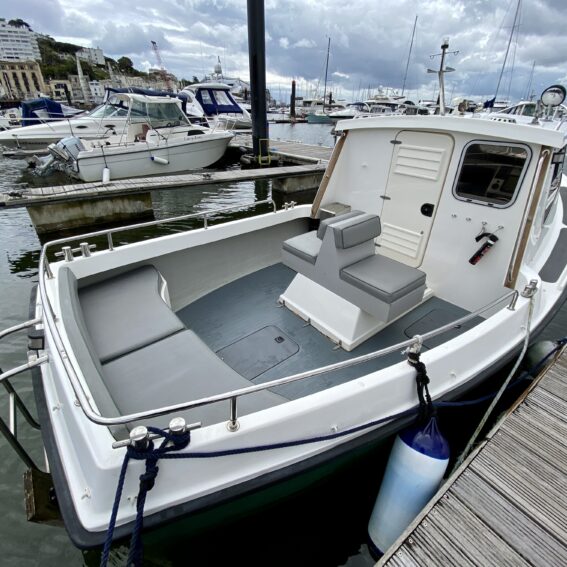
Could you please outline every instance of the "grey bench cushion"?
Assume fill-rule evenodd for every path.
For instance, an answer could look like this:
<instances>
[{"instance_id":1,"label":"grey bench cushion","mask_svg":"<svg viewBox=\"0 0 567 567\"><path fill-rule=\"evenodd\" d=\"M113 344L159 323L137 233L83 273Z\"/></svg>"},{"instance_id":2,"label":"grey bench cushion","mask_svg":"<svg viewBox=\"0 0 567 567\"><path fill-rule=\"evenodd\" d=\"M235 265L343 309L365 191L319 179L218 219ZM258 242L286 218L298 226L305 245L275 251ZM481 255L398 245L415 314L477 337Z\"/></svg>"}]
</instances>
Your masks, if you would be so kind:
<instances>
[{"instance_id":1,"label":"grey bench cushion","mask_svg":"<svg viewBox=\"0 0 567 567\"><path fill-rule=\"evenodd\" d=\"M338 249L345 249L353 247L375 238L380 235L381 229L380 220L377 215L369 214L363 214L337 222L332 225L335 238L335 244Z\"/></svg>"},{"instance_id":2,"label":"grey bench cushion","mask_svg":"<svg viewBox=\"0 0 567 567\"><path fill-rule=\"evenodd\" d=\"M86 327L78 297L77 282L73 272L66 266L60 268L57 274L59 286L59 298L61 317L69 342L82 374L99 411L105 417L117 417L121 414L108 391L102 377L102 368L92 344ZM114 435L119 439L129 434L123 425L110 428Z\"/></svg>"},{"instance_id":3,"label":"grey bench cushion","mask_svg":"<svg viewBox=\"0 0 567 567\"><path fill-rule=\"evenodd\" d=\"M143 266L129 272L79 290L79 297L86 325L96 352L101 362L103 363L148 345L186 328L160 296L161 277L154 266Z\"/></svg>"},{"instance_id":4,"label":"grey bench cushion","mask_svg":"<svg viewBox=\"0 0 567 567\"><path fill-rule=\"evenodd\" d=\"M425 286L426 276L424 272L383 256L375 255L342 269L340 273L340 278L379 299L390 304L422 286Z\"/></svg>"},{"instance_id":5,"label":"grey bench cushion","mask_svg":"<svg viewBox=\"0 0 567 567\"><path fill-rule=\"evenodd\" d=\"M282 249L312 264L315 264L322 243L317 236L317 231L310 231L310 232L298 235L283 242Z\"/></svg>"},{"instance_id":6,"label":"grey bench cushion","mask_svg":"<svg viewBox=\"0 0 567 567\"><path fill-rule=\"evenodd\" d=\"M197 399L251 386L251 382L244 378L229 367L217 356L191 330L186 330L103 365L106 384L121 413L128 414ZM182 415L188 422L202 421L204 425L226 421L229 417L229 400L148 420L143 422L165 428L173 416ZM286 398L268 391L263 391L238 398L238 414L242 415L287 402Z\"/></svg>"}]
</instances>

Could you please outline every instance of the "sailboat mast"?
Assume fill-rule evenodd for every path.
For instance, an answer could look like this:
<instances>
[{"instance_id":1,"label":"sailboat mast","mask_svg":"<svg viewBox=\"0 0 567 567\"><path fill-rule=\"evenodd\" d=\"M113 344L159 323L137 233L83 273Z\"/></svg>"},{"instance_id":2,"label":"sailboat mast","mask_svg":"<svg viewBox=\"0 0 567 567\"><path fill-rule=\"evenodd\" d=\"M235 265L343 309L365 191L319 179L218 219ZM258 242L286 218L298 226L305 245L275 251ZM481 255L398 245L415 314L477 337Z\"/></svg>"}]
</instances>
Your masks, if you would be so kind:
<instances>
[{"instance_id":1,"label":"sailboat mast","mask_svg":"<svg viewBox=\"0 0 567 567\"><path fill-rule=\"evenodd\" d=\"M412 51L416 27L418 16L416 15L413 28L412 34L409 51L403 82L401 95L403 96L404 94L407 76Z\"/></svg>"},{"instance_id":2,"label":"sailboat mast","mask_svg":"<svg viewBox=\"0 0 567 567\"><path fill-rule=\"evenodd\" d=\"M326 61L325 77L324 84L323 106L323 111L324 113L326 102L326 88L327 84L328 64L329 60L330 44L331 39L329 36L328 41L328 45Z\"/></svg>"},{"instance_id":3,"label":"sailboat mast","mask_svg":"<svg viewBox=\"0 0 567 567\"><path fill-rule=\"evenodd\" d=\"M533 78L535 67L535 65L536 61L534 60L532 67L530 76L524 99L527 100L532 100L531 98L531 94Z\"/></svg>"},{"instance_id":4,"label":"sailboat mast","mask_svg":"<svg viewBox=\"0 0 567 567\"><path fill-rule=\"evenodd\" d=\"M516 29L516 24L520 8L521 0L518 0L511 33L509 39L505 56L503 64L499 78L495 94L494 100L496 103L496 100L504 71L508 56L513 36Z\"/></svg>"}]
</instances>

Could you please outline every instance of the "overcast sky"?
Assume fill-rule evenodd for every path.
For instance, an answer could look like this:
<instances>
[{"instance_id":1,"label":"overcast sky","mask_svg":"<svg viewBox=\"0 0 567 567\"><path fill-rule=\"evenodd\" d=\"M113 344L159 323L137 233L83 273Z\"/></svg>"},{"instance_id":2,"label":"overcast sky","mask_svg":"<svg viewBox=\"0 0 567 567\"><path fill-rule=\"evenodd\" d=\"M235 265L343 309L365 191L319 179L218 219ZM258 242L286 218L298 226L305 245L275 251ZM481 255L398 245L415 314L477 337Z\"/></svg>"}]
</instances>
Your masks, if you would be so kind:
<instances>
[{"instance_id":1,"label":"overcast sky","mask_svg":"<svg viewBox=\"0 0 567 567\"><path fill-rule=\"evenodd\" d=\"M327 81L335 96L349 101L363 97L368 89L376 89L380 86L401 89L409 53L414 21L418 15L415 37L407 74L406 91L414 98L432 99L436 95L437 75L427 74L427 67L438 69L439 58L430 59L430 55L439 53L442 37L450 37L450 50L458 50L457 54L448 56L447 64L457 70L446 76L447 100L458 95L482 100L494 96L511 33L518 0L265 0L267 84L275 98L287 98L291 80L296 78L301 95L318 85L322 95L328 37L332 38ZM129 56L140 70L157 66L150 42L157 41L165 67L179 78L200 77L211 72L218 55L221 59L224 75L248 79L247 13L245 0L0 0L0 17L25 19L35 31L48 34L58 40L101 48L109 57ZM555 83L567 83L567 0L523 0L498 97L516 100L526 95L534 61L533 90L538 96L545 87Z\"/></svg>"}]
</instances>

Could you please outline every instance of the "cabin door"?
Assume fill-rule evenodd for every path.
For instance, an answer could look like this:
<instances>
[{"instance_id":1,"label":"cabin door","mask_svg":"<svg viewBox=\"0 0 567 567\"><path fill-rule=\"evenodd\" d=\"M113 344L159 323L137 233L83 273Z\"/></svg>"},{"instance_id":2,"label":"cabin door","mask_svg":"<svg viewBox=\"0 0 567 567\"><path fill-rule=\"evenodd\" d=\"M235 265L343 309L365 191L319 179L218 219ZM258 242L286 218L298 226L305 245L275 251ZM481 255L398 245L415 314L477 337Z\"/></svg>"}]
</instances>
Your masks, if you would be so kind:
<instances>
[{"instance_id":1,"label":"cabin door","mask_svg":"<svg viewBox=\"0 0 567 567\"><path fill-rule=\"evenodd\" d=\"M414 267L421 265L438 204L445 181L448 167L454 144L452 137L446 134L412 131L400 131L394 141L394 150L386 190L382 197L381 217L382 231L377 243L380 247L379 253Z\"/></svg>"}]
</instances>

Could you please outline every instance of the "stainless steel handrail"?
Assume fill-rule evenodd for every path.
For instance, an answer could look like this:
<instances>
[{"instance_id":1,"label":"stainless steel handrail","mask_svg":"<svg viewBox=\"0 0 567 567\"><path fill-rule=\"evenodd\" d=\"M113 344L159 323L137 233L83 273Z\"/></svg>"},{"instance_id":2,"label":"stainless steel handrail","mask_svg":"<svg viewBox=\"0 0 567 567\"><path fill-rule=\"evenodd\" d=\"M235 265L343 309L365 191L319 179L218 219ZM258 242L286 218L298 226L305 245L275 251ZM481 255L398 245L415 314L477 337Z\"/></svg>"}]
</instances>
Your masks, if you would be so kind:
<instances>
[{"instance_id":1,"label":"stainless steel handrail","mask_svg":"<svg viewBox=\"0 0 567 567\"><path fill-rule=\"evenodd\" d=\"M44 244L42 248L40 263L40 276L42 273L41 268L42 264L41 261L47 253L48 248L82 239L92 238L102 236L106 236L108 241L109 250L115 250L112 235L142 228L147 228L158 225L185 220L202 217L204 221L204 228L208 228L208 219L212 215L242 209L244 209L266 204L271 205L274 213L277 212L276 204L273 199L267 199L258 201L214 209L213 210L172 217L128 225L123 227L118 227L110 229L105 229L75 236L67 237L53 240Z\"/></svg>"},{"instance_id":2,"label":"stainless steel handrail","mask_svg":"<svg viewBox=\"0 0 567 567\"><path fill-rule=\"evenodd\" d=\"M36 464L18 440L18 409L25 419L32 428L38 429L41 427L32 416L24 402L10 383L9 378L31 369L42 364L48 360L48 356L44 355L40 357L32 356L28 352L28 362L5 372L0 371L0 382L6 390L8 397L9 419L7 425L1 417L0 420L0 433L7 441L26 465L30 468L39 470ZM36 325L42 323L42 318L35 318L0 331L0 340L9 335Z\"/></svg>"},{"instance_id":3,"label":"stainless steel handrail","mask_svg":"<svg viewBox=\"0 0 567 567\"><path fill-rule=\"evenodd\" d=\"M1 382L11 377L42 364L48 360L47 354L41 357L36 357L32 360L28 360L28 362L24 364L1 373L0 374L0 382ZM0 340L11 334L42 323L42 318L35 318L0 331Z\"/></svg>"},{"instance_id":4,"label":"stainless steel handrail","mask_svg":"<svg viewBox=\"0 0 567 567\"><path fill-rule=\"evenodd\" d=\"M42 322L42 318L35 318L8 328L0 332L0 340L5 337L13 333L30 327L31 326L39 324Z\"/></svg>"}]
</instances>

